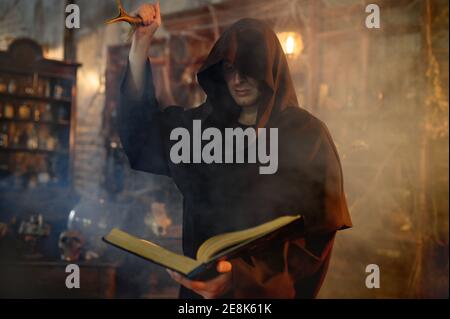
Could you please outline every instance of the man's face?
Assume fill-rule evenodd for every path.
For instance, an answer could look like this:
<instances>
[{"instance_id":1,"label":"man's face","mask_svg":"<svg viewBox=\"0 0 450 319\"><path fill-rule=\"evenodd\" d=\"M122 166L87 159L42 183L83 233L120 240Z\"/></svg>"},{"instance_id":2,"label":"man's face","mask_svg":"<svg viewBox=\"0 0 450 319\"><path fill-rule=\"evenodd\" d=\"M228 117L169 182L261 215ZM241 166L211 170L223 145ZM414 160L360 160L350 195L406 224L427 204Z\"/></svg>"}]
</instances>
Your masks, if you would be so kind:
<instances>
[{"instance_id":1,"label":"man's face","mask_svg":"<svg viewBox=\"0 0 450 319\"><path fill-rule=\"evenodd\" d=\"M256 79L246 76L242 74L236 69L234 65L229 62L225 61L223 64L223 72L226 83L230 93L233 98L238 105L242 107L253 106L256 104L260 95L259 83Z\"/></svg>"}]
</instances>

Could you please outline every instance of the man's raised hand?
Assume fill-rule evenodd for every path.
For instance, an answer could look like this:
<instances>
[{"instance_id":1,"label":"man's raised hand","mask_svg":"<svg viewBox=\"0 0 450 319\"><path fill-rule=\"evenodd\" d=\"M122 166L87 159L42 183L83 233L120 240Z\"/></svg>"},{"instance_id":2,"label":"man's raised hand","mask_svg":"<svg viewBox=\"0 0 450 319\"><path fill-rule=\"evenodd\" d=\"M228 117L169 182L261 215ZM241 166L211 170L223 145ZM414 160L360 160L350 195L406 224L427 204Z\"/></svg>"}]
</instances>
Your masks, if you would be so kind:
<instances>
[{"instance_id":1,"label":"man's raised hand","mask_svg":"<svg viewBox=\"0 0 450 319\"><path fill-rule=\"evenodd\" d=\"M160 5L158 1L155 5L148 3L142 4L133 14L140 17L143 21L143 25L140 25L136 28L133 41L140 40L151 41L155 33L162 23L160 11Z\"/></svg>"}]
</instances>

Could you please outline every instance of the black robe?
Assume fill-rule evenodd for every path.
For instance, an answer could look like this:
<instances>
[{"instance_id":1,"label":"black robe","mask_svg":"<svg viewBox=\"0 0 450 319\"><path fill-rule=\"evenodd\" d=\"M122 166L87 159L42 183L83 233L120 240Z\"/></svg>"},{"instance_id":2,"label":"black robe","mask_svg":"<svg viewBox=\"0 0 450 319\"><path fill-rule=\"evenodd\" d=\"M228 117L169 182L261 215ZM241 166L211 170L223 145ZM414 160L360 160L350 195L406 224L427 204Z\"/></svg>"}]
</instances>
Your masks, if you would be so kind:
<instances>
[{"instance_id":1,"label":"black robe","mask_svg":"<svg viewBox=\"0 0 450 319\"><path fill-rule=\"evenodd\" d=\"M275 33L262 22L251 19L243 19L228 28L216 43L198 75L199 83L208 96L205 102L197 108L187 110L179 106L170 106L161 111L155 95L150 63L146 64L145 90L142 96L133 96L128 89L128 67L121 86L121 98L118 114L118 124L121 141L132 169L169 176L173 179L183 196L183 248L185 255L195 258L196 250L203 241L217 234L251 227L283 215L303 214L306 234L282 243L278 243L263 252L248 257L231 260L233 267L233 289L224 297L241 298L311 298L316 296L326 273L336 230L352 227L343 190L342 170L336 148L324 123L298 106L286 59ZM257 128L278 128L278 171L271 175L259 174L260 163L212 164L174 164L169 157L170 148L177 141L170 141L170 133L174 128L183 127L192 132L193 120L201 120L202 129L213 127L221 129L239 126L238 119L241 108L233 101L223 79L221 64L225 58L245 74L261 81L264 99L258 111ZM182 287L180 291L180 298L199 298L197 294Z\"/></svg>"}]
</instances>

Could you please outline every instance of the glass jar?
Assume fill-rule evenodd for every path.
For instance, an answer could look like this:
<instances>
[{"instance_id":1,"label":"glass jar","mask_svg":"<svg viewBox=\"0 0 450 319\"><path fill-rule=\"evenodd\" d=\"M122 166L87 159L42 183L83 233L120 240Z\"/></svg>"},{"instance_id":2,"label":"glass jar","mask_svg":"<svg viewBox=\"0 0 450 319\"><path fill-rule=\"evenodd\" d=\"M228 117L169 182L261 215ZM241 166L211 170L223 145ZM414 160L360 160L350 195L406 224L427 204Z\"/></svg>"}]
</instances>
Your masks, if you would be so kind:
<instances>
[{"instance_id":1,"label":"glass jar","mask_svg":"<svg viewBox=\"0 0 450 319\"><path fill-rule=\"evenodd\" d=\"M8 125L7 123L3 123L0 127L0 147L7 148L9 145L9 138L8 129Z\"/></svg>"},{"instance_id":2,"label":"glass jar","mask_svg":"<svg viewBox=\"0 0 450 319\"><path fill-rule=\"evenodd\" d=\"M13 94L15 94L17 91L17 85L15 80L13 79L11 79L8 84L8 93Z\"/></svg>"},{"instance_id":3,"label":"glass jar","mask_svg":"<svg viewBox=\"0 0 450 319\"><path fill-rule=\"evenodd\" d=\"M10 103L6 103L6 104L3 110L3 114L4 118L9 119L13 119L14 117L15 109L14 111L14 106Z\"/></svg>"},{"instance_id":4,"label":"glass jar","mask_svg":"<svg viewBox=\"0 0 450 319\"><path fill-rule=\"evenodd\" d=\"M40 121L41 117L41 112L39 106L39 104L35 104L33 107L33 120L36 121Z\"/></svg>"},{"instance_id":5,"label":"glass jar","mask_svg":"<svg viewBox=\"0 0 450 319\"><path fill-rule=\"evenodd\" d=\"M22 104L19 108L18 112L19 114L19 119L25 120L29 120L31 117L31 107L27 104Z\"/></svg>"},{"instance_id":6,"label":"glass jar","mask_svg":"<svg viewBox=\"0 0 450 319\"><path fill-rule=\"evenodd\" d=\"M0 93L6 93L8 90L7 82L5 78L0 78Z\"/></svg>"}]
</instances>

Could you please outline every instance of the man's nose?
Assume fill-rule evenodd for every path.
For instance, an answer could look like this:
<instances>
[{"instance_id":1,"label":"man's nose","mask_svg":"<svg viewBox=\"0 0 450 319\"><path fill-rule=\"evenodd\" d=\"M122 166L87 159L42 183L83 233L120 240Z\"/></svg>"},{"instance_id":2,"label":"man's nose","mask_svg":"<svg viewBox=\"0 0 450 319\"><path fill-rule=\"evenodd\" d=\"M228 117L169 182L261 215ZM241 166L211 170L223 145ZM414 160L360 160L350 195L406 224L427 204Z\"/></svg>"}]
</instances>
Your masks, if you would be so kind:
<instances>
[{"instance_id":1,"label":"man's nose","mask_svg":"<svg viewBox=\"0 0 450 319\"><path fill-rule=\"evenodd\" d=\"M245 81L245 76L244 76L239 72L235 71L237 72L234 72L233 77L233 83L236 84L240 84Z\"/></svg>"}]
</instances>

